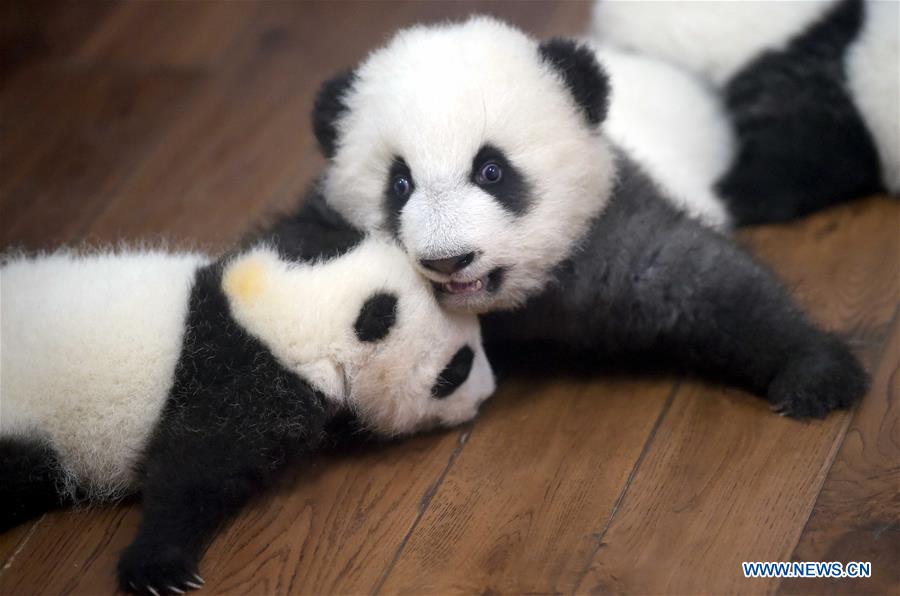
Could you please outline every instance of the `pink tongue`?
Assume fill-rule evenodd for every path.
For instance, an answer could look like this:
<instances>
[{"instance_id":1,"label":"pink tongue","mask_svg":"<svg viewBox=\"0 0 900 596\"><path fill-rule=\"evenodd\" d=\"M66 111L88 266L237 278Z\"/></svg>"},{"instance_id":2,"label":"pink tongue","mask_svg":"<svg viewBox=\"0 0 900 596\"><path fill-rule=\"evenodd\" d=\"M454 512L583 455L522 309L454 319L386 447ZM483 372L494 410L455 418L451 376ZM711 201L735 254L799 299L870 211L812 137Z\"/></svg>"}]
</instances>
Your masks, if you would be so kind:
<instances>
[{"instance_id":1,"label":"pink tongue","mask_svg":"<svg viewBox=\"0 0 900 596\"><path fill-rule=\"evenodd\" d=\"M458 292L459 291L467 291L465 290L473 289L476 283L475 280L471 282L450 282L451 290Z\"/></svg>"}]
</instances>

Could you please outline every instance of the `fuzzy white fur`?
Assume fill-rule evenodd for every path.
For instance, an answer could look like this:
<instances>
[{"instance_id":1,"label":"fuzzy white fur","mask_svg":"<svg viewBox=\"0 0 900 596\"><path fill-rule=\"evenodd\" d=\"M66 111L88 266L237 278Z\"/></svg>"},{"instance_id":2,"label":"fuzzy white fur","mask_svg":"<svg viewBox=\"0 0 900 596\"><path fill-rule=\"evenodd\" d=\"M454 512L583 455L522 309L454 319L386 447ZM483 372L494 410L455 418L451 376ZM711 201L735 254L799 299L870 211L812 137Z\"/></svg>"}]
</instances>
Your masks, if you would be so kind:
<instances>
[{"instance_id":1,"label":"fuzzy white fur","mask_svg":"<svg viewBox=\"0 0 900 596\"><path fill-rule=\"evenodd\" d=\"M744 65L764 51L782 48L796 33L805 29L824 14L837 0L790 0L768 1L751 0L711 1L649 1L597 0L593 11L592 34L596 40L633 50L676 63L707 78L716 84L723 84Z\"/></svg>"},{"instance_id":2,"label":"fuzzy white fur","mask_svg":"<svg viewBox=\"0 0 900 596\"><path fill-rule=\"evenodd\" d=\"M365 229L383 228L387 225L383 200L393 156L403 157L411 169L415 190L401 213L400 236L412 260L445 257L476 250L480 257L455 281L474 281L498 266L507 268L499 293L473 301L464 296L452 296L446 305L475 312L516 305L546 284L550 268L561 260L607 201L614 176L613 156L605 139L589 126L556 71L538 57L536 41L514 28L490 18L477 17L460 24L415 27L399 32L386 46L373 52L356 71L356 81L345 99L348 109L338 122L338 147L324 184L328 200L353 223ZM518 218L505 211L496 200L469 181L473 157L485 142L497 145L526 177L535 199L526 213ZM446 281L446 277L423 268L422 272L436 281Z\"/></svg>"},{"instance_id":3,"label":"fuzzy white fur","mask_svg":"<svg viewBox=\"0 0 900 596\"><path fill-rule=\"evenodd\" d=\"M481 402L495 390L494 378L483 349L477 317L442 311L425 281L411 268L402 250L390 241L370 237L346 255L322 264L299 264L283 261L274 250L261 246L231 261L224 272L223 285L235 320L267 346L284 366L307 378L324 393L346 401L370 427L384 434L401 434L437 424L451 426L473 418ZM368 344L357 340L353 325L364 302L379 290L398 296L397 320L385 339ZM468 379L453 393L442 400L430 397L431 387L456 352L467 344L476 354Z\"/></svg>"},{"instance_id":4,"label":"fuzzy white fur","mask_svg":"<svg viewBox=\"0 0 900 596\"><path fill-rule=\"evenodd\" d=\"M653 58L626 52L609 47L597 48L597 57L610 77L612 89L608 116L602 128L610 138L629 152L666 191L665 195L678 207L711 227L722 229L728 226L728 216L721 199L712 190L715 181L725 173L733 158L734 142L732 130L718 95L701 81L678 67Z\"/></svg>"},{"instance_id":5,"label":"fuzzy white fur","mask_svg":"<svg viewBox=\"0 0 900 596\"><path fill-rule=\"evenodd\" d=\"M871 1L866 6L866 20L858 39L848 50L846 64L848 83L858 108L875 139L881 160L883 181L890 192L900 193L900 48L900 3L893 1Z\"/></svg>"},{"instance_id":6,"label":"fuzzy white fur","mask_svg":"<svg viewBox=\"0 0 900 596\"><path fill-rule=\"evenodd\" d=\"M195 270L206 261L197 254L174 255L157 252L79 254L61 253L30 258L16 256L0 268L0 424L2 436L36 433L46 439L59 454L68 479L64 490L73 491L76 485L89 490L89 496L97 500L118 497L133 483L132 470L160 413L173 381L173 372L180 352L189 295Z\"/></svg>"}]
</instances>

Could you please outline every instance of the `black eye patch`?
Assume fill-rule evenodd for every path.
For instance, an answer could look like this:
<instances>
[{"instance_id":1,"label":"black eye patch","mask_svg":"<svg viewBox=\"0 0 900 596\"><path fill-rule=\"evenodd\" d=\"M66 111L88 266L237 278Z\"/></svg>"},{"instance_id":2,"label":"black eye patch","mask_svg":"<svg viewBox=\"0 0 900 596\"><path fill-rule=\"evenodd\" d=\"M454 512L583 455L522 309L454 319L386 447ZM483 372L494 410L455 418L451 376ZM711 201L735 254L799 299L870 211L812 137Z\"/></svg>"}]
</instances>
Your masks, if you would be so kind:
<instances>
[{"instance_id":1,"label":"black eye patch","mask_svg":"<svg viewBox=\"0 0 900 596\"><path fill-rule=\"evenodd\" d=\"M391 165L386 183L384 206L389 227L394 236L398 238L399 232L400 212L405 205L415 188L410 168L402 157L395 156ZM406 185L398 184L398 179L406 180Z\"/></svg>"},{"instance_id":2,"label":"black eye patch","mask_svg":"<svg viewBox=\"0 0 900 596\"><path fill-rule=\"evenodd\" d=\"M529 204L528 200L530 191L525 178L500 149L490 144L484 144L473 159L470 181L492 196L508 211L515 215L523 215L527 209ZM497 182L488 184L481 184L480 175L484 166L489 163L497 164L502 172L502 176Z\"/></svg>"},{"instance_id":3,"label":"black eye patch","mask_svg":"<svg viewBox=\"0 0 900 596\"><path fill-rule=\"evenodd\" d=\"M368 298L363 305L354 324L354 330L358 339L363 342L373 342L378 341L386 337L396 321L398 300L395 295L384 292L379 292Z\"/></svg>"},{"instance_id":4,"label":"black eye patch","mask_svg":"<svg viewBox=\"0 0 900 596\"><path fill-rule=\"evenodd\" d=\"M445 398L450 395L461 385L466 381L470 374L474 358L474 352L469 346L465 346L456 352L456 353L440 374L437 379L431 390L432 396L438 399Z\"/></svg>"}]
</instances>

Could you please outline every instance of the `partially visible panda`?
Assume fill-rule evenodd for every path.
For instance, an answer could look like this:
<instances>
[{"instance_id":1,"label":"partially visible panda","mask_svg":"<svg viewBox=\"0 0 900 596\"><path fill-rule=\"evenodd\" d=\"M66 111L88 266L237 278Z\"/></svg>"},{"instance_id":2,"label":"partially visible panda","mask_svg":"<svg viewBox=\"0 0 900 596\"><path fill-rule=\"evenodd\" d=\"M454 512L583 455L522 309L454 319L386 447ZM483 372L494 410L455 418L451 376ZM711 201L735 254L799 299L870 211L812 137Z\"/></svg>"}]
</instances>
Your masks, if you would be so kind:
<instances>
[{"instance_id":1,"label":"partially visible panda","mask_svg":"<svg viewBox=\"0 0 900 596\"><path fill-rule=\"evenodd\" d=\"M721 93L737 142L735 160L716 185L737 224L750 224L791 219L839 202L879 192L900 193L900 5L896 1L856 0L705 2L629 2L601 0L595 5L592 32L594 40L674 63L704 78Z\"/></svg>"},{"instance_id":2,"label":"partially visible panda","mask_svg":"<svg viewBox=\"0 0 900 596\"><path fill-rule=\"evenodd\" d=\"M137 538L123 553L117 568L121 590L157 595L201 587L198 565L202 550L220 526L287 464L317 449L336 416L351 411L359 424L379 435L399 435L438 425L454 425L470 419L494 388L494 378L483 350L476 316L446 313L394 243L371 236L318 260L301 262L276 238L213 263L201 255L142 251L78 255L71 252L9 259L0 270L2 297L2 379L0 389L0 531L54 507L75 503L106 501L141 491L144 512Z\"/></svg>"},{"instance_id":3,"label":"partially visible panda","mask_svg":"<svg viewBox=\"0 0 900 596\"><path fill-rule=\"evenodd\" d=\"M614 76L611 109L609 82L592 49L570 40L554 39L539 43L515 28L490 18L478 17L459 23L414 27L400 32L356 67L329 80L321 88L313 111L314 129L329 165L315 192L354 226L394 234L419 272L431 281L442 304L452 310L481 313L485 340L504 343L536 341L605 358L661 359L744 387L766 396L775 411L797 417L820 417L856 402L867 389L867 374L841 339L816 327L804 315L775 277L734 243L673 190L676 186L658 154L646 170L629 147L628 125L613 134L605 126L608 111L617 111ZM303 207L294 217L308 217Z\"/></svg>"}]
</instances>

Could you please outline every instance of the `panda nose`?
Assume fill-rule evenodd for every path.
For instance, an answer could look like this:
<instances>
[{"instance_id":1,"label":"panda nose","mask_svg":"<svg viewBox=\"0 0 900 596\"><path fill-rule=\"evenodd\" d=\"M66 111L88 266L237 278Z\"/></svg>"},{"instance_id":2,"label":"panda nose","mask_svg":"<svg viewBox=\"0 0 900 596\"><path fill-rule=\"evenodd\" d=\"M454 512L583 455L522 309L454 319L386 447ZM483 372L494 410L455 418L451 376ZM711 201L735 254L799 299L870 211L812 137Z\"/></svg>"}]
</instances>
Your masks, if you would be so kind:
<instances>
[{"instance_id":1,"label":"panda nose","mask_svg":"<svg viewBox=\"0 0 900 596\"><path fill-rule=\"evenodd\" d=\"M473 262L475 258L475 252L469 252L469 253L458 255L451 257L436 259L419 259L422 266L431 270L448 275L454 273L463 269Z\"/></svg>"}]
</instances>

